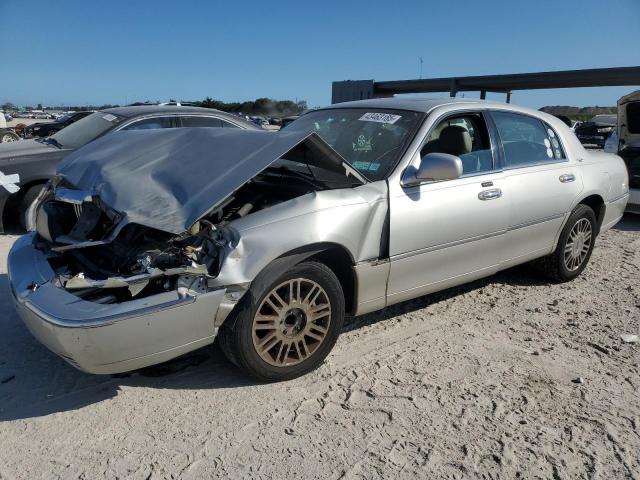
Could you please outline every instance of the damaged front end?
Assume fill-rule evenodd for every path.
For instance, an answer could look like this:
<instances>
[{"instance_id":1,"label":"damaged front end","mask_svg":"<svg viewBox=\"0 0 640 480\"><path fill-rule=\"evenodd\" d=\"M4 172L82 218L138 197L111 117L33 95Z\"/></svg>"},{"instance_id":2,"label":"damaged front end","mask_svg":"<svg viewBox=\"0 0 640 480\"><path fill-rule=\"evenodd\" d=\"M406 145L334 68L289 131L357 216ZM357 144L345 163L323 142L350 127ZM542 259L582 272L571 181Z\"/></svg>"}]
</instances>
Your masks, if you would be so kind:
<instances>
[{"instance_id":1,"label":"damaged front end","mask_svg":"<svg viewBox=\"0 0 640 480\"><path fill-rule=\"evenodd\" d=\"M118 303L174 290L180 297L209 292L208 280L217 276L224 256L225 247L234 248L231 230L217 229L211 222L199 222L189 231L176 235L136 224L123 222L125 215L106 206L94 192L76 190L66 184L63 178L55 177L44 192L35 208L36 247L45 253L56 275L54 281L60 287L87 301L104 304Z\"/></svg>"},{"instance_id":2,"label":"damaged front end","mask_svg":"<svg viewBox=\"0 0 640 480\"><path fill-rule=\"evenodd\" d=\"M141 135L124 132L116 140L101 139L75 152L60 165L58 175L49 182L29 211L31 232L14 244L8 263L10 282L17 309L36 338L78 368L93 373L114 373L132 370L164 361L212 342L223 322L248 289L250 277L232 285L220 284L221 270L242 239L233 222L256 212L320 190L342 188L364 183L362 178L315 135L285 135L278 137L252 132L201 132L220 129L175 130L158 135L150 132ZM211 156L221 159L217 164L223 174L203 175ZM290 160L303 169L275 163ZM219 142L206 143L214 136Z\"/></svg>"},{"instance_id":3,"label":"damaged front end","mask_svg":"<svg viewBox=\"0 0 640 480\"><path fill-rule=\"evenodd\" d=\"M247 285L215 286L211 283L218 273L226 252L234 246L230 229L218 229L208 221L199 222L190 230L178 235L127 222L126 215L108 208L96 194L71 188L61 177L52 180L34 206L34 230L17 241L11 251L8 264L11 287L17 309L30 331L46 346L79 369L92 373L116 373L133 370L164 361L211 343L224 320L246 291Z\"/></svg>"}]
</instances>

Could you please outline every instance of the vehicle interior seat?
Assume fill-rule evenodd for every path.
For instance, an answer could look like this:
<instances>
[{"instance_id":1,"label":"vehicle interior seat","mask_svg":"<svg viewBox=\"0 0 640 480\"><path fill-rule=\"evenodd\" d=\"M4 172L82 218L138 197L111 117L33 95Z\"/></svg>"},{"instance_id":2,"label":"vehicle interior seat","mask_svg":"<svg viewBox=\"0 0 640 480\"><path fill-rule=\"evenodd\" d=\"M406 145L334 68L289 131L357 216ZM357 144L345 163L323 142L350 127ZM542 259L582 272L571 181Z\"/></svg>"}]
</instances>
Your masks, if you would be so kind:
<instances>
[{"instance_id":1,"label":"vehicle interior seat","mask_svg":"<svg viewBox=\"0 0 640 480\"><path fill-rule=\"evenodd\" d=\"M427 143L422 149L421 156L434 152L451 154L461 158L463 165L463 173L471 173L481 171L480 158L475 155L469 155L473 150L473 144L471 136L467 129L458 125L449 125L440 132L439 138L433 140Z\"/></svg>"}]
</instances>

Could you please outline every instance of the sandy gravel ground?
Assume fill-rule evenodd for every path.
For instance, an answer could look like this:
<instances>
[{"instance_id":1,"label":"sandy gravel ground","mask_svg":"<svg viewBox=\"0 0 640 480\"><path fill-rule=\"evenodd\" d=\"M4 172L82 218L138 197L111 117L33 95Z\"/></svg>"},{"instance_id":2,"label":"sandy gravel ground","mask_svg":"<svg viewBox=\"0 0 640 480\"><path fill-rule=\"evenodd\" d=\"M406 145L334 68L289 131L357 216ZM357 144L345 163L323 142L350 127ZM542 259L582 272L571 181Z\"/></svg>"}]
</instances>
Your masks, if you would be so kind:
<instances>
[{"instance_id":1,"label":"sandy gravel ground","mask_svg":"<svg viewBox=\"0 0 640 480\"><path fill-rule=\"evenodd\" d=\"M123 377L93 376L78 372L35 342L12 311L4 273L0 275L0 479L199 478L473 478L609 479L640 478L640 344L622 343L620 333L638 333L640 320L640 218L631 217L599 239L590 265L581 277L569 284L552 285L521 267L469 285L398 305L381 312L351 320L328 361L311 375L284 384L257 385L226 362L214 346L167 364ZM13 239L2 239L4 253ZM0 272L6 272L3 252Z\"/></svg>"}]
</instances>

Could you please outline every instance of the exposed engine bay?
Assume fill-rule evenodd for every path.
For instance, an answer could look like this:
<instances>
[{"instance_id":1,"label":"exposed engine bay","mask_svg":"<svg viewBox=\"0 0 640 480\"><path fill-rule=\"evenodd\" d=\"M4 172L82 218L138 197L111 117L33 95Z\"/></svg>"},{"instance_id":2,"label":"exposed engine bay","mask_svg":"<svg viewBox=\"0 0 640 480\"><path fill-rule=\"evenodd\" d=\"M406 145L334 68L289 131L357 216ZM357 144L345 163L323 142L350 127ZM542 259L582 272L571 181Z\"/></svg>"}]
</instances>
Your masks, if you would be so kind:
<instances>
[{"instance_id":1,"label":"exposed engine bay","mask_svg":"<svg viewBox=\"0 0 640 480\"><path fill-rule=\"evenodd\" d=\"M246 183L183 234L176 235L133 223L119 227L124 214L111 210L90 194L73 189L60 177L54 179L36 207L35 220L38 237L37 247L47 252L50 264L57 274L56 281L59 286L86 300L98 303L115 303L173 290L181 296L207 292L208 280L217 276L228 251L233 248L236 241L234 230L226 227L234 220L312 192L335 187L330 181L323 182L314 177L280 166L274 166L264 171Z\"/></svg>"}]
</instances>

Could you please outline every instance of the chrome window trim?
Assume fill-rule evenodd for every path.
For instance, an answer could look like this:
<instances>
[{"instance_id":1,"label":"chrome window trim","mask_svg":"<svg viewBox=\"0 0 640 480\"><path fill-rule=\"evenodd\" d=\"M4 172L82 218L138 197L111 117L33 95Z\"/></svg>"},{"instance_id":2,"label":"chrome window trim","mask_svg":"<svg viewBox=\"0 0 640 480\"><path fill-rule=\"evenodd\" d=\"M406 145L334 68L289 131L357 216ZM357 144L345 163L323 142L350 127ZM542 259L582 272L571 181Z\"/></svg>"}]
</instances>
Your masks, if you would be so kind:
<instances>
[{"instance_id":1,"label":"chrome window trim","mask_svg":"<svg viewBox=\"0 0 640 480\"><path fill-rule=\"evenodd\" d=\"M192 113L173 113L169 114L165 113L159 113L157 114L149 114L129 120L117 127L114 131L120 131L124 129L129 126L141 121L151 118L159 118L182 117L203 117L216 119L225 122L230 123L234 125L238 128L245 129L243 126L235 122L219 116L215 115ZM211 127L214 128L225 128L223 127ZM172 127L175 128L180 128L178 127Z\"/></svg>"}]
</instances>

